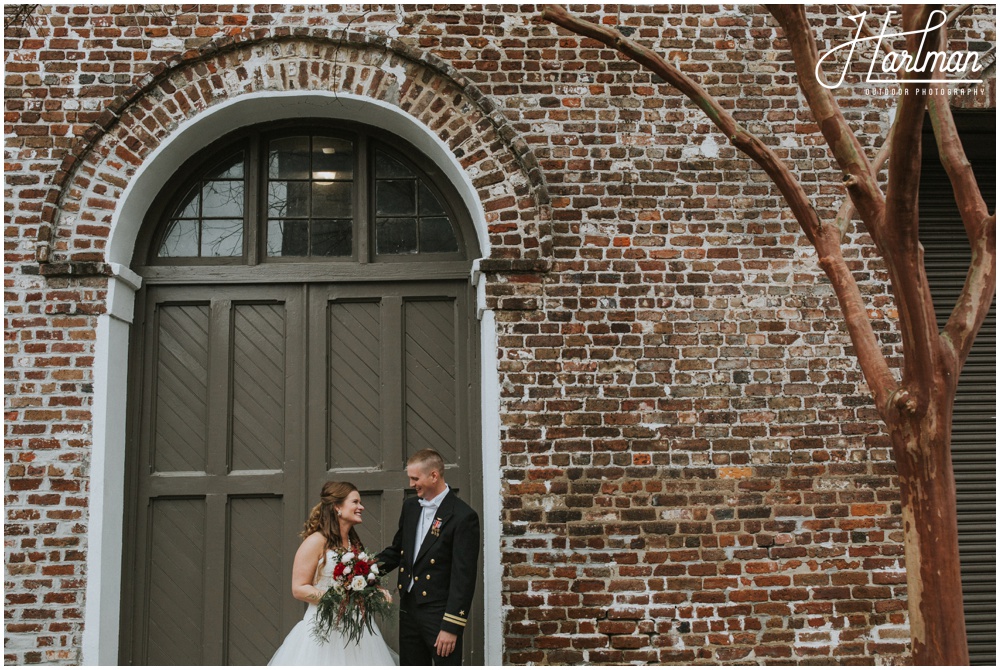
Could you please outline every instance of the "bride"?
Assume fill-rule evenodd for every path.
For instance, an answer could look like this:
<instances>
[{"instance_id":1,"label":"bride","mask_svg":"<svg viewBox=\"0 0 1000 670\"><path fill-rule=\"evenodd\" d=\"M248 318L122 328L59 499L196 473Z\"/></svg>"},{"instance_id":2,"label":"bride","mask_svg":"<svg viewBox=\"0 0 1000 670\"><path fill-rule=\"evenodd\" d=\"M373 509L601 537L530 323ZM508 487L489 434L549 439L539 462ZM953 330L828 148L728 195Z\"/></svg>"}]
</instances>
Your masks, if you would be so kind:
<instances>
[{"instance_id":1,"label":"bride","mask_svg":"<svg viewBox=\"0 0 1000 670\"><path fill-rule=\"evenodd\" d=\"M354 526L362 522L361 513L363 509L359 491L354 485L346 482L327 482L323 488L319 503L312 509L302 534L304 539L294 558L292 577L292 592L294 597L309 604L303 619L295 625L271 659L268 665L287 666L320 665L335 666L384 666L397 664L377 628L373 634L365 630L358 644L351 643L335 628L327 642L317 641L312 634L316 605L325 592L333 583L332 574L339 555L346 551L360 552L363 548Z\"/></svg>"}]
</instances>

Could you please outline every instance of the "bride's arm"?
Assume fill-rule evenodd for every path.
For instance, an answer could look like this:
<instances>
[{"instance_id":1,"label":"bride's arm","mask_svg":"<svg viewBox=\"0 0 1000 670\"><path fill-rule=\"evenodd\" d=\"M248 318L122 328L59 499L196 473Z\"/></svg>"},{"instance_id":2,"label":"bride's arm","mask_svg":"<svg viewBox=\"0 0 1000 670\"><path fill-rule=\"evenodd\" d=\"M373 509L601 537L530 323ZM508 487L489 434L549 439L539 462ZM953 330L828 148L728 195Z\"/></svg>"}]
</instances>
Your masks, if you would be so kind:
<instances>
[{"instance_id":1,"label":"bride's arm","mask_svg":"<svg viewBox=\"0 0 1000 670\"><path fill-rule=\"evenodd\" d=\"M293 564L292 577L292 594L296 599L312 604L316 604L322 596L324 592L313 585L317 567L326 545L326 538L318 532L312 534L303 541L296 553Z\"/></svg>"}]
</instances>

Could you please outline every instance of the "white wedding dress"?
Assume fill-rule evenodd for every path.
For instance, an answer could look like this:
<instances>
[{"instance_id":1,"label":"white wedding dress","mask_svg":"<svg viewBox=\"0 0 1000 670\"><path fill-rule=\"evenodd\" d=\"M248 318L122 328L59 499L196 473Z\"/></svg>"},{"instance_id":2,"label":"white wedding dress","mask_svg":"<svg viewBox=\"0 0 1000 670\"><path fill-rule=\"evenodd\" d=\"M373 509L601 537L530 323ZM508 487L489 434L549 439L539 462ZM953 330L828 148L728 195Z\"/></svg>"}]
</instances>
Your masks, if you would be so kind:
<instances>
[{"instance_id":1,"label":"white wedding dress","mask_svg":"<svg viewBox=\"0 0 1000 670\"><path fill-rule=\"evenodd\" d=\"M395 656L387 646L380 632L376 627L374 634L365 630L359 642L348 642L347 638L337 630L332 631L327 642L321 643L313 636L312 631L317 606L309 604L303 619L294 626L267 665L274 666L389 666L398 664ZM332 585L332 572L337 559L335 552L327 551L326 559L315 582L317 588L324 590Z\"/></svg>"}]
</instances>

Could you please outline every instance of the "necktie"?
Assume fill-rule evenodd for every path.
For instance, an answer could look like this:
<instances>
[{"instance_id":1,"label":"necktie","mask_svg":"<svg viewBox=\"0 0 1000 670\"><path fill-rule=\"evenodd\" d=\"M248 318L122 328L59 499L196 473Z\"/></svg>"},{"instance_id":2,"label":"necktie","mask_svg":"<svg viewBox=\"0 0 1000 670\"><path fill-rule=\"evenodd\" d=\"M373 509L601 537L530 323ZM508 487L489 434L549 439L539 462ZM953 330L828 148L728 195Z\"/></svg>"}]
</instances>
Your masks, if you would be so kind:
<instances>
[{"instance_id":1,"label":"necktie","mask_svg":"<svg viewBox=\"0 0 1000 670\"><path fill-rule=\"evenodd\" d=\"M418 553L421 546L427 533L430 519L431 520L438 506L431 502L420 499L421 511L420 521L418 526L417 539L414 557Z\"/></svg>"},{"instance_id":2,"label":"necktie","mask_svg":"<svg viewBox=\"0 0 1000 670\"><path fill-rule=\"evenodd\" d=\"M432 502L422 499L418 499L421 509L421 513L418 520L416 539L413 554L413 560L415 561L420 549L422 545L428 529L429 521L433 516L438 506ZM411 575L410 583L407 591L412 589L414 582Z\"/></svg>"}]
</instances>

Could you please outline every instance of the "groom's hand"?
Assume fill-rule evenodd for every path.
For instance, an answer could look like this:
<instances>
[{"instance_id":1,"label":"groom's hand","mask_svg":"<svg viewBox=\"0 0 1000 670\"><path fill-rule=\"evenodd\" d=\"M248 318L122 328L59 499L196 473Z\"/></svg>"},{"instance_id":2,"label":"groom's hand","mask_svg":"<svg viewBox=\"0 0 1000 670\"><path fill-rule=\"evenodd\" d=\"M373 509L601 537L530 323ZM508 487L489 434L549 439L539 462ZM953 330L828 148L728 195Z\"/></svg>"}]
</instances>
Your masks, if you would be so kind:
<instances>
[{"instance_id":1,"label":"groom's hand","mask_svg":"<svg viewBox=\"0 0 1000 670\"><path fill-rule=\"evenodd\" d=\"M435 647L437 655L441 657L447 657L454 651L457 640L457 635L441 630L439 633L436 640Z\"/></svg>"}]
</instances>

